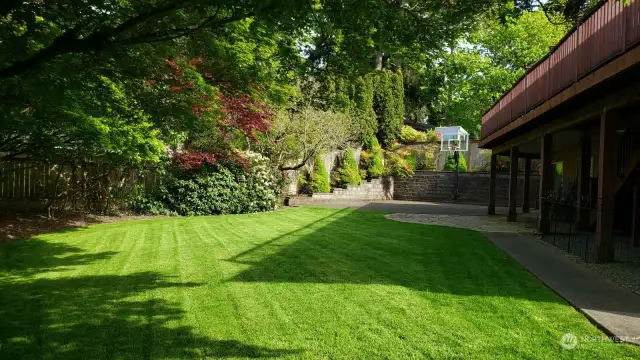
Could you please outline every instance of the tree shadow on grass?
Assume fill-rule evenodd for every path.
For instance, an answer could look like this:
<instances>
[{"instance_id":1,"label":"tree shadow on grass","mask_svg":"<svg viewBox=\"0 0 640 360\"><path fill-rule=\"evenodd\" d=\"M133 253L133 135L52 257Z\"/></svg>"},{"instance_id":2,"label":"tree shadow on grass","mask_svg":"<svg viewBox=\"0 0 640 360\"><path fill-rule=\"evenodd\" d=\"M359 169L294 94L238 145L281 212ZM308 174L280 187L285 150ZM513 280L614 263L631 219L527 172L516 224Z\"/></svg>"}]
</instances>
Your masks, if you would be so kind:
<instances>
[{"instance_id":1,"label":"tree shadow on grass","mask_svg":"<svg viewBox=\"0 0 640 360\"><path fill-rule=\"evenodd\" d=\"M189 288L201 285L197 283L184 283L155 272L145 272L123 275L72 276L60 278L46 278L28 275L43 274L48 271L83 265L108 258L115 253L83 254L79 248L32 239L19 244L0 246L4 256L0 256L0 274L7 273L11 276L0 277L0 359L32 359L39 358L62 359L102 359L113 358L126 359L247 357L252 358L285 356L299 351L264 348L226 339L212 339L198 334L194 327L181 325L180 320L186 315L181 303L169 301L164 295L178 288Z\"/></svg>"},{"instance_id":2,"label":"tree shadow on grass","mask_svg":"<svg viewBox=\"0 0 640 360\"><path fill-rule=\"evenodd\" d=\"M117 254L117 252L109 251L94 253L88 253L83 249L62 243L56 243L50 242L36 238L31 238L0 245L0 273L4 272L22 276L27 276L36 274L42 272L55 270L60 271L73 266L78 266L108 259Z\"/></svg>"},{"instance_id":3,"label":"tree shadow on grass","mask_svg":"<svg viewBox=\"0 0 640 360\"><path fill-rule=\"evenodd\" d=\"M342 209L330 217L267 242L280 247L265 247L260 245L227 260L251 266L228 280L234 282L276 282L299 283L354 284L381 284L396 285L423 291L473 296L491 296L510 297L547 302L562 302L559 298L506 255L492 245L480 234L470 230L402 223L384 219L383 215L376 212L347 210Z\"/></svg>"}]
</instances>

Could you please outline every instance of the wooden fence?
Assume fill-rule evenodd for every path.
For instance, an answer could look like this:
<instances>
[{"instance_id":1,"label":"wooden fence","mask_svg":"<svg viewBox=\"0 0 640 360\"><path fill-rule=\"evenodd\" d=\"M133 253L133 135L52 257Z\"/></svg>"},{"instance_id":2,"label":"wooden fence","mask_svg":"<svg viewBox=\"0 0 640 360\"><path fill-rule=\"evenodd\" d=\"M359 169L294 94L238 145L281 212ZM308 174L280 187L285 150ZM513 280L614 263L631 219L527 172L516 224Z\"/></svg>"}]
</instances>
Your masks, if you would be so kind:
<instances>
[{"instance_id":1,"label":"wooden fence","mask_svg":"<svg viewBox=\"0 0 640 360\"><path fill-rule=\"evenodd\" d=\"M107 168L98 164L50 164L25 161L0 161L0 201L9 202L31 201L43 203L58 202L57 208L72 209L84 209L92 202L102 203L102 206L111 206L122 207L128 195L139 185L147 191L153 189L161 180L155 168L142 169Z\"/></svg>"}]
</instances>

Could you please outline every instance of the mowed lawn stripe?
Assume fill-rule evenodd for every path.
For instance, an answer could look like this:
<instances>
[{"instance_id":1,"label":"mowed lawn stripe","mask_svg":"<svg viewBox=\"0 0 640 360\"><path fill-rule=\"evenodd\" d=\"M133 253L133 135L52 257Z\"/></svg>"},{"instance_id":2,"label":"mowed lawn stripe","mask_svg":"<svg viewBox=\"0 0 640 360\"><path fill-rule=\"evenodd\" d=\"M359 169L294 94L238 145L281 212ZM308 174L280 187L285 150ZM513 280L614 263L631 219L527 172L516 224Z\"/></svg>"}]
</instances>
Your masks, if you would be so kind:
<instances>
[{"instance_id":1,"label":"mowed lawn stripe","mask_svg":"<svg viewBox=\"0 0 640 360\"><path fill-rule=\"evenodd\" d=\"M210 217L157 219L95 226L76 231L45 235L0 246L0 331L1 357L14 358L82 359L278 358L333 359L377 358L455 358L459 359L532 358L640 358L639 348L603 340L580 343L575 350L562 349L560 339L567 331L582 337L596 337L604 335L554 293L474 231L392 222L375 212L314 208L298 208L272 213Z\"/></svg>"}]
</instances>

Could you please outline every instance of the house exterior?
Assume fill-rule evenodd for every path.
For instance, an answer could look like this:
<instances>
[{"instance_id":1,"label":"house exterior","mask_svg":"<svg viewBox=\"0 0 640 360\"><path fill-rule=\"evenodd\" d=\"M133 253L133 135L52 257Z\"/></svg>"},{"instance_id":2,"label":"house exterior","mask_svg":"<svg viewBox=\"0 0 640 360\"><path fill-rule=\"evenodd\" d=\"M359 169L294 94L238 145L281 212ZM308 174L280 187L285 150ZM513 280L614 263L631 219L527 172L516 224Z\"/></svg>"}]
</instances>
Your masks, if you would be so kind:
<instances>
[{"instance_id":1,"label":"house exterior","mask_svg":"<svg viewBox=\"0 0 640 360\"><path fill-rule=\"evenodd\" d=\"M631 0L626 6L623 1L610 0L603 2L584 18L542 59L537 63L483 115L480 147L492 150L490 195L488 212L495 215L495 184L497 156L509 156L512 165L524 161L526 180L522 189L517 187L518 166L510 166L510 178L508 220L517 222L516 197L519 191L529 194L529 186L540 186L538 228L543 234L552 232L551 224L557 217L555 203L560 202L569 206L570 219L576 231L593 233L593 260L601 262L614 260L614 238L625 238L630 249L637 249L640 244L640 48L640 0ZM531 184L529 180L532 159L540 159L540 184ZM522 211L528 213L532 198L524 202Z\"/></svg>"}]
</instances>

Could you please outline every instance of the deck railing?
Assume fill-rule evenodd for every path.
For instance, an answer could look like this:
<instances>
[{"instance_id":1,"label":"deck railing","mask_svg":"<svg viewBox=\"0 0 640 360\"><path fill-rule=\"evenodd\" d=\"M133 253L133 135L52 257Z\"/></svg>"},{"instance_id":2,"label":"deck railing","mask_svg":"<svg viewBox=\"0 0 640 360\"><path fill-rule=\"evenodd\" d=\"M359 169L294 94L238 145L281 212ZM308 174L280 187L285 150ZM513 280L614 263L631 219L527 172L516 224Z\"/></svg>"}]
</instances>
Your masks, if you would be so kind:
<instances>
[{"instance_id":1,"label":"deck railing","mask_svg":"<svg viewBox=\"0 0 640 360\"><path fill-rule=\"evenodd\" d=\"M482 116L482 140L560 92L605 63L627 51L640 40L640 0L632 0L626 5L620 0L610 0L603 3L567 34L553 50L533 67Z\"/></svg>"}]
</instances>

